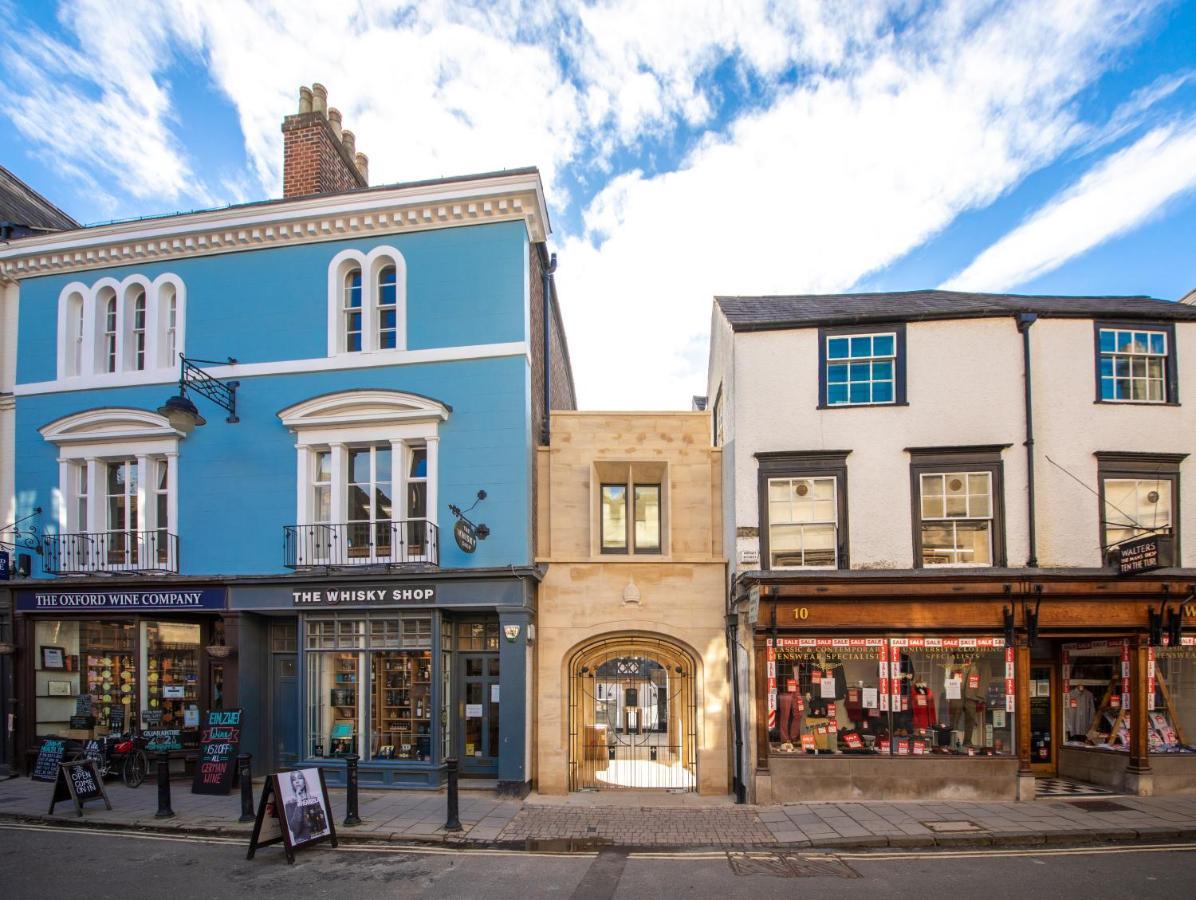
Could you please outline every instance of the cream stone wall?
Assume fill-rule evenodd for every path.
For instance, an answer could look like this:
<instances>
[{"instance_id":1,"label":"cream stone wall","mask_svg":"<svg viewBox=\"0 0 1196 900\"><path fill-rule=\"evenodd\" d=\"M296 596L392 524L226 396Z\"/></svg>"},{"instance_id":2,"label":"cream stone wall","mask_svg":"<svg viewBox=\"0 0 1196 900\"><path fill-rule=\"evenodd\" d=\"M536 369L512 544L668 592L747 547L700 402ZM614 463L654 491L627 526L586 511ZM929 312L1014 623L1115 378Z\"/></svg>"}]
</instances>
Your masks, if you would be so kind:
<instances>
[{"instance_id":1,"label":"cream stone wall","mask_svg":"<svg viewBox=\"0 0 1196 900\"><path fill-rule=\"evenodd\" d=\"M703 793L726 793L729 789L730 696L725 629L726 565L722 550L721 499L721 452L710 445L709 417L703 413L552 413L552 446L538 450L539 563L548 567L538 595L536 647L535 787L544 794L568 791L568 708L572 658L597 639L619 636L649 637L673 642L695 659L698 742L698 789ZM597 467L605 463L662 464L665 546L661 555L614 556L597 552Z\"/></svg>"}]
</instances>

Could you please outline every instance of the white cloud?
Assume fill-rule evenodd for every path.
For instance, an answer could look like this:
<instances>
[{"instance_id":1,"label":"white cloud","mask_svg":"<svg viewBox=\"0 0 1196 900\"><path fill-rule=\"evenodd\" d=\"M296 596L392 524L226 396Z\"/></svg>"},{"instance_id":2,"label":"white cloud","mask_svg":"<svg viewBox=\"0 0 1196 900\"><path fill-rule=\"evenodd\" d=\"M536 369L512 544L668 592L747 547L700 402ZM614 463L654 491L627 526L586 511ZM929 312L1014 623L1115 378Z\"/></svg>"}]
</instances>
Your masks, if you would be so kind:
<instances>
[{"instance_id":1,"label":"white cloud","mask_svg":"<svg viewBox=\"0 0 1196 900\"><path fill-rule=\"evenodd\" d=\"M840 291L922 243L967 209L986 206L1031 171L1057 157L1082 133L1071 107L1075 95L1101 72L1121 41L1130 39L1125 7L1096 2L1051 6L1035 3L1005 6L977 21L974 4L953 4L945 14L869 42L825 37L826 45L849 47L839 65L783 94L770 108L738 119L726 135L712 136L676 170L652 178L634 172L613 180L586 210L586 234L565 240L558 274L582 403L588 406L677 407L704 390L705 367L686 351L694 337L707 334L712 294Z\"/></svg>"},{"instance_id":2,"label":"white cloud","mask_svg":"<svg viewBox=\"0 0 1196 900\"><path fill-rule=\"evenodd\" d=\"M1105 159L1019 226L982 252L967 268L945 284L946 288L1000 292L1031 280L1054 269L1098 245L1143 224L1171 200L1196 187L1196 118L1179 125L1156 128L1127 148Z\"/></svg>"}]
</instances>

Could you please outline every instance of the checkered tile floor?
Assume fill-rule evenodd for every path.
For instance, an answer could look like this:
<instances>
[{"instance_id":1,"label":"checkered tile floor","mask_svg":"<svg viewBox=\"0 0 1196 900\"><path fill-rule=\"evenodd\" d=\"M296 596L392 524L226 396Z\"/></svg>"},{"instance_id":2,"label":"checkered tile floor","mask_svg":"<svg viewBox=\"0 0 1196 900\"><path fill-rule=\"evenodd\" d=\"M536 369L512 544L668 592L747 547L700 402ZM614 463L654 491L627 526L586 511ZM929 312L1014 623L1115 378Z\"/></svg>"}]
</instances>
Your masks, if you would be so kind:
<instances>
[{"instance_id":1,"label":"checkered tile floor","mask_svg":"<svg viewBox=\"0 0 1196 900\"><path fill-rule=\"evenodd\" d=\"M1113 790L1092 784L1056 777L1035 779L1036 797L1086 796L1099 795L1110 795L1115 793Z\"/></svg>"}]
</instances>

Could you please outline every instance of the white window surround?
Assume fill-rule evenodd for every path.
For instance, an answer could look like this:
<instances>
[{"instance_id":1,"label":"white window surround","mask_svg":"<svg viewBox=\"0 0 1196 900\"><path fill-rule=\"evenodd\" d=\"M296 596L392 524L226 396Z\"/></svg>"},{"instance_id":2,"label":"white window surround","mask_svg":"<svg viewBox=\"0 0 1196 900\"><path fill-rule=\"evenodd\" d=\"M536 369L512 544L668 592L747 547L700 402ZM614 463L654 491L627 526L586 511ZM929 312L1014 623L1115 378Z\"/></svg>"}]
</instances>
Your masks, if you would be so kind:
<instances>
[{"instance_id":1,"label":"white window surround","mask_svg":"<svg viewBox=\"0 0 1196 900\"><path fill-rule=\"evenodd\" d=\"M437 507L439 424L449 417L452 408L434 399L397 391L376 389L361 389L330 394L310 399L282 410L277 414L283 423L296 437L297 460L296 477L296 524L315 524L315 510L311 509L313 493L311 487L315 474L316 453L323 450L332 450L332 486L331 515L334 522L346 522L347 504L345 493L348 447L389 443L398 452L421 445L427 449L427 521L437 524ZM394 452L392 460L392 501L397 505L406 495L404 453Z\"/></svg>"},{"instance_id":2,"label":"white window surround","mask_svg":"<svg viewBox=\"0 0 1196 900\"><path fill-rule=\"evenodd\" d=\"M406 291L407 273L405 260L400 251L392 246L382 245L365 253L355 249L346 249L335 255L328 265L328 356L355 355L363 353L391 353L406 350ZM394 348L383 350L379 349L379 331L378 298L380 272L388 266L393 266L396 271L396 331ZM360 268L362 275L362 349L358 351L347 351L344 308L345 298L345 278L354 268Z\"/></svg>"},{"instance_id":3,"label":"white window surround","mask_svg":"<svg viewBox=\"0 0 1196 900\"><path fill-rule=\"evenodd\" d=\"M58 339L57 380L69 379L75 388L108 386L130 375L141 377L153 370L160 376L177 371L177 355L171 358L167 348L169 320L165 310L172 298L175 305L175 354L183 352L185 344L186 292L182 279L174 273L165 273L152 280L140 274L133 274L120 281L106 276L89 285L77 281L67 284L59 294L57 335ZM116 347L115 372L106 371L104 340L107 299L113 295L117 298ZM135 370L134 302L141 290L145 293L145 339L144 370Z\"/></svg>"},{"instance_id":4,"label":"white window surround","mask_svg":"<svg viewBox=\"0 0 1196 900\"><path fill-rule=\"evenodd\" d=\"M152 461L165 458L167 465L168 518L171 530L175 530L178 519L178 444L186 435L172 428L164 417L150 411L128 408L104 408L71 414L43 426L39 431L45 439L58 447L59 489L55 504L59 533L97 533L107 531L105 503L101 502L103 490L103 465L108 461L136 459L138 467L138 505L142 513L139 531L157 530L157 504L153 502L154 485ZM81 496L86 496L87 522L78 521ZM78 474L82 467L86 476ZM85 484L86 495L80 490Z\"/></svg>"}]
</instances>

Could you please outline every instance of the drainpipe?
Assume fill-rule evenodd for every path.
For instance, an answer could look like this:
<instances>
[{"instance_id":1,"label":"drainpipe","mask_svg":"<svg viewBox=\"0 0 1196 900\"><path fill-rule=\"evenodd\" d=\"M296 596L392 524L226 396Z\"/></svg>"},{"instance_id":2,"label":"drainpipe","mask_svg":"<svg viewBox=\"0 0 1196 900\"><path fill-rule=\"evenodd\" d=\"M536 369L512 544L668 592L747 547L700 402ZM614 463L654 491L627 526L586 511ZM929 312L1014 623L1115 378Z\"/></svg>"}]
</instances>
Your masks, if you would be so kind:
<instances>
[{"instance_id":1,"label":"drainpipe","mask_svg":"<svg viewBox=\"0 0 1196 900\"><path fill-rule=\"evenodd\" d=\"M1034 445L1032 399L1032 386L1030 340L1030 328L1037 319L1037 314L1030 312L1022 312L1017 314L1016 320L1018 331L1022 334L1024 383L1025 444L1027 456L1028 526L1029 555L1026 564L1030 568L1037 568L1036 538Z\"/></svg>"},{"instance_id":2,"label":"drainpipe","mask_svg":"<svg viewBox=\"0 0 1196 900\"><path fill-rule=\"evenodd\" d=\"M546 446L550 444L551 431L550 426L551 400L551 291L554 286L553 276L557 267L557 255L553 252L543 270L543 317L543 403L542 444Z\"/></svg>"},{"instance_id":3,"label":"drainpipe","mask_svg":"<svg viewBox=\"0 0 1196 900\"><path fill-rule=\"evenodd\" d=\"M743 734L738 672L738 642L737 638L738 618L733 609L734 579L730 591L728 610L725 618L727 627L727 637L729 646L732 688L732 707L734 738L733 788L738 805L746 802L746 786L742 770Z\"/></svg>"}]
</instances>

